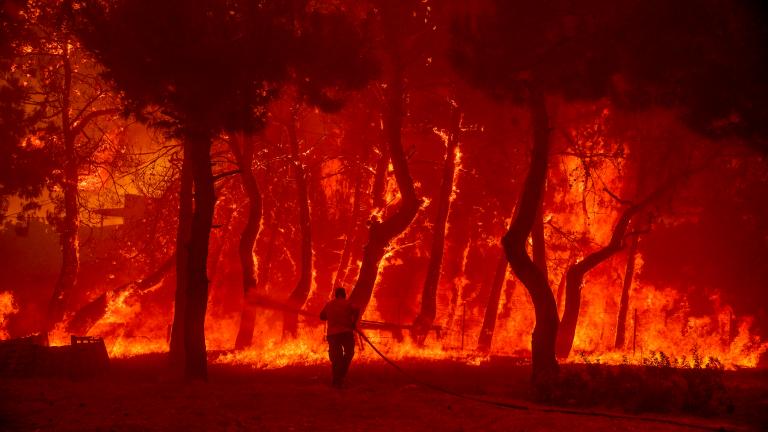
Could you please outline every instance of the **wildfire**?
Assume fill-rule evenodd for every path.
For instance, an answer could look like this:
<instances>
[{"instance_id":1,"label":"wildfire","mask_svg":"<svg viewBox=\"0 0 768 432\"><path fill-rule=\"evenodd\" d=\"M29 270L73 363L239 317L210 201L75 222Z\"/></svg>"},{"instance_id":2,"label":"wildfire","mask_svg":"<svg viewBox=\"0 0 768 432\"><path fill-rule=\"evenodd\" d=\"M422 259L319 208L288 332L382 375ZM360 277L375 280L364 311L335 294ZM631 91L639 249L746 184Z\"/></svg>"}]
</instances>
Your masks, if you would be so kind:
<instances>
[{"instance_id":1,"label":"wildfire","mask_svg":"<svg viewBox=\"0 0 768 432\"><path fill-rule=\"evenodd\" d=\"M14 298L11 292L0 292L0 339L7 339L9 335L6 328L7 324L7 317L15 313L19 310L14 300Z\"/></svg>"}]
</instances>

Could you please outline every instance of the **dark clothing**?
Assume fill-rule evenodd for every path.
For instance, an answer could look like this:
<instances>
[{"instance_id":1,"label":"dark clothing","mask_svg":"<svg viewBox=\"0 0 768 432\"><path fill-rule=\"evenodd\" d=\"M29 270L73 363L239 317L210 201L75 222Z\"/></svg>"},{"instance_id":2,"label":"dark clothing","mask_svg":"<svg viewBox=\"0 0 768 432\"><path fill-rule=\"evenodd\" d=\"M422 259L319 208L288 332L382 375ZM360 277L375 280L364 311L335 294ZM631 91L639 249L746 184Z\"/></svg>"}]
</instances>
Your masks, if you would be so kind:
<instances>
[{"instance_id":1,"label":"dark clothing","mask_svg":"<svg viewBox=\"0 0 768 432\"><path fill-rule=\"evenodd\" d=\"M329 357L331 362L333 383L334 387L340 387L342 384L354 355L355 340L353 332L359 313L359 309L355 307L347 300L343 298L335 298L326 304L320 315L321 320L327 320L327 338L329 345Z\"/></svg>"},{"instance_id":2,"label":"dark clothing","mask_svg":"<svg viewBox=\"0 0 768 432\"><path fill-rule=\"evenodd\" d=\"M355 340L352 332L344 332L327 336L329 347L329 356L332 366L332 371L333 385L337 387L341 386L348 370L354 354Z\"/></svg>"},{"instance_id":3,"label":"dark clothing","mask_svg":"<svg viewBox=\"0 0 768 432\"><path fill-rule=\"evenodd\" d=\"M358 317L359 310L351 304L348 300L341 298L335 298L327 303L321 312L320 316L321 320L328 320L327 331L328 336L335 334L347 332L352 332Z\"/></svg>"}]
</instances>

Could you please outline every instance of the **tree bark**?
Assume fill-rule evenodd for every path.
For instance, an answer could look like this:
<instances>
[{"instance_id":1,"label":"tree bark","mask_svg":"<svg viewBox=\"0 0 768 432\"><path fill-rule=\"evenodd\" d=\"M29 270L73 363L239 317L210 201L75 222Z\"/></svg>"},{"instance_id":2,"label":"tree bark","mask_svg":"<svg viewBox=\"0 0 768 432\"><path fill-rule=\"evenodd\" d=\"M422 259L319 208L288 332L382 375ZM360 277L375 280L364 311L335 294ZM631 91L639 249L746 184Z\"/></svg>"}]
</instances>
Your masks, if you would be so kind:
<instances>
[{"instance_id":1,"label":"tree bark","mask_svg":"<svg viewBox=\"0 0 768 432\"><path fill-rule=\"evenodd\" d=\"M49 304L43 330L47 333L51 332L57 324L63 320L69 297L76 286L79 269L79 236L78 175L78 157L75 145L75 134L71 129L72 125L70 115L71 108L72 68L70 57L69 39L64 38L62 58L63 64L63 78L61 115L62 131L62 140L64 144L64 162L63 171L64 177L62 186L64 197L64 214L60 230L60 241L62 252L62 267Z\"/></svg>"},{"instance_id":2,"label":"tree bark","mask_svg":"<svg viewBox=\"0 0 768 432\"><path fill-rule=\"evenodd\" d=\"M295 172L298 197L300 233L301 233L300 276L297 284L288 299L288 303L296 310L300 309L307 300L310 292L313 272L312 261L313 256L311 230L310 207L306 174L300 157L298 137L296 131L296 126L298 119L298 105L292 109L292 117L288 127L288 132ZM298 314L291 311L285 311L283 317L283 337L295 337L297 333L298 319Z\"/></svg>"},{"instance_id":3,"label":"tree bark","mask_svg":"<svg viewBox=\"0 0 768 432\"><path fill-rule=\"evenodd\" d=\"M625 342L626 322L630 292L635 270L635 260L638 248L639 240L639 235L634 235L628 253L627 261L620 301L617 323L615 345L615 349L623 349Z\"/></svg>"},{"instance_id":4,"label":"tree bark","mask_svg":"<svg viewBox=\"0 0 768 432\"><path fill-rule=\"evenodd\" d=\"M251 300L257 292L256 263L254 256L254 249L261 225L262 213L262 200L261 195L252 166L254 151L254 144L251 137L246 137L242 134L237 134L235 141L230 141L230 147L239 167L241 180L248 199L248 214L246 222L241 234L238 251L242 274L242 282L244 299L239 328L235 343L235 349L242 349L251 345L255 323L255 306Z\"/></svg>"},{"instance_id":5,"label":"tree bark","mask_svg":"<svg viewBox=\"0 0 768 432\"><path fill-rule=\"evenodd\" d=\"M507 233L503 236L502 241L507 258L516 275L530 293L534 306L536 321L532 336L532 379L536 389L546 396L559 368L555 355L555 343L559 321L554 297L546 277L539 267L532 261L526 250L526 244L533 228L543 195L547 174L550 139L550 128L544 93L532 86L530 90L529 105L533 130L533 145L530 166L513 221Z\"/></svg>"},{"instance_id":6,"label":"tree bark","mask_svg":"<svg viewBox=\"0 0 768 432\"><path fill-rule=\"evenodd\" d=\"M208 295L208 285L207 264L209 240L216 200L210 157L211 138L207 133L198 131L191 133L186 145L190 145L190 158L194 188L194 209L189 246L188 272L189 276L184 314L184 332L185 376L187 380L207 379L207 365L204 327Z\"/></svg>"},{"instance_id":7,"label":"tree bark","mask_svg":"<svg viewBox=\"0 0 768 432\"><path fill-rule=\"evenodd\" d=\"M175 257L176 265L176 286L173 318L170 338L169 357L171 365L180 369L183 368L185 355L184 342L185 305L189 282L189 269L188 271L191 232L194 206L193 199L193 180L189 145L183 145L183 158L180 176L179 197L179 207Z\"/></svg>"},{"instance_id":8,"label":"tree bark","mask_svg":"<svg viewBox=\"0 0 768 432\"><path fill-rule=\"evenodd\" d=\"M381 222L373 220L370 224L368 241L364 248L362 262L357 281L353 290L349 297L350 301L359 308L362 316L371 298L378 273L380 262L383 257L390 242L405 231L417 214L421 201L417 198L412 178L409 171L406 157L402 145L402 130L404 95L402 70L398 68L387 88L387 106L384 118L384 130L397 184L401 197L401 203L396 212Z\"/></svg>"},{"instance_id":9,"label":"tree bark","mask_svg":"<svg viewBox=\"0 0 768 432\"><path fill-rule=\"evenodd\" d=\"M453 190L456 167L456 152L459 142L461 119L461 113L458 107L453 106L450 128L446 146L446 151L443 168L441 185L437 203L438 207L433 226L433 236L429 261L421 298L421 307L420 312L415 319L412 327L414 336L417 341L422 341L426 336L436 317L437 290L442 267L447 222Z\"/></svg>"},{"instance_id":10,"label":"tree bark","mask_svg":"<svg viewBox=\"0 0 768 432\"><path fill-rule=\"evenodd\" d=\"M482 352L489 352L492 344L492 340L497 319L498 309L502 290L508 266L507 258L502 250L497 264L493 280L480 334L478 341L478 345L477 349Z\"/></svg>"}]
</instances>

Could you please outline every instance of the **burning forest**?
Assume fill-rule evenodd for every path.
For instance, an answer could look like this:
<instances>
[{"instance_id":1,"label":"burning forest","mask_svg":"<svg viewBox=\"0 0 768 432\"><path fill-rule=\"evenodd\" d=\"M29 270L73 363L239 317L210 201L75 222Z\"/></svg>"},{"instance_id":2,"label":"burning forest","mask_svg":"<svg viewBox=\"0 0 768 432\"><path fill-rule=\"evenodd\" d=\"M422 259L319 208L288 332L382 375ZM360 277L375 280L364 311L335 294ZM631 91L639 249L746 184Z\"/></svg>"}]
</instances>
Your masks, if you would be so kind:
<instances>
[{"instance_id":1,"label":"burning forest","mask_svg":"<svg viewBox=\"0 0 768 432\"><path fill-rule=\"evenodd\" d=\"M768 266L768 20L758 1L559 1L376 0L358 1L6 0L0 3L0 308L0 426L15 430L435 430L544 430L577 429L668 430L766 428L768 401ZM338 372L333 329L339 325L332 304L349 308L354 359ZM237 408L195 420L183 412L207 411L213 400L241 406L246 384L252 391L276 395L258 408ZM125 388L124 414L102 415L118 397L113 388ZM398 406L421 421L391 423ZM159 407L140 415L144 396ZM306 405L309 414L292 413L288 405ZM37 378L43 392L27 388Z\"/></svg>"}]
</instances>

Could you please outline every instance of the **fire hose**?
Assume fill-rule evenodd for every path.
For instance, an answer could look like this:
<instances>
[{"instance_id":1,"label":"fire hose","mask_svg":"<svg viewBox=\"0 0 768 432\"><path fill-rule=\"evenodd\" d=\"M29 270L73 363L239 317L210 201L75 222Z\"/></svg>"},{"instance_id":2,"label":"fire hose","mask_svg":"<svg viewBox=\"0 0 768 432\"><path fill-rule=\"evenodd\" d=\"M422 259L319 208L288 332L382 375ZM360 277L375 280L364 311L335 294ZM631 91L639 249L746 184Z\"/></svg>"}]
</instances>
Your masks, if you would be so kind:
<instances>
[{"instance_id":1,"label":"fire hose","mask_svg":"<svg viewBox=\"0 0 768 432\"><path fill-rule=\"evenodd\" d=\"M554 413L599 417L614 419L659 423L711 431L726 431L725 427L703 425L668 419L648 417L643 417L610 413L593 411L524 405L479 397L457 392L421 379L408 372L378 349L362 330L355 326L354 330L361 338L379 357L414 383L429 389L463 399L508 409L533 412Z\"/></svg>"},{"instance_id":2,"label":"fire hose","mask_svg":"<svg viewBox=\"0 0 768 432\"><path fill-rule=\"evenodd\" d=\"M380 351L361 329L355 326L354 331L380 358L414 383L435 391L463 399L507 409L522 411L565 414L644 422L666 424L701 430L714 431L723 431L730 430L723 427L704 425L669 419L637 416L595 411L517 404L474 396L458 392L439 385L434 384L419 378L410 373ZM296 308L264 296L259 296L258 299L261 306L276 308L296 313L303 316L316 318L315 315L305 310ZM731 425L731 430L736 430Z\"/></svg>"}]
</instances>

